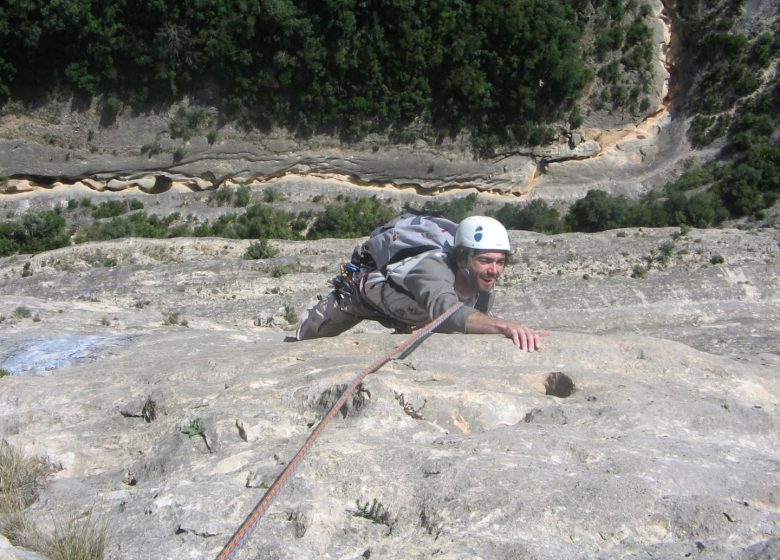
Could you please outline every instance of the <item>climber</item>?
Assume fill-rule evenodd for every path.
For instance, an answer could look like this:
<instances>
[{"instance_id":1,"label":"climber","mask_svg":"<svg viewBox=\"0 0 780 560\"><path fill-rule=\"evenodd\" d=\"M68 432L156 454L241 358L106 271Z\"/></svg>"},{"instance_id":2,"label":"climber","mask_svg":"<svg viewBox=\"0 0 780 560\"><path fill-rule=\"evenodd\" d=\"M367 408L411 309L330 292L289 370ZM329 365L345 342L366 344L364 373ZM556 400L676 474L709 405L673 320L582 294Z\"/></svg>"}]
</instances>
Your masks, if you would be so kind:
<instances>
[{"instance_id":1,"label":"climber","mask_svg":"<svg viewBox=\"0 0 780 560\"><path fill-rule=\"evenodd\" d=\"M408 332L425 324L459 301L465 304L441 326L438 332L458 332L472 334L501 334L511 339L517 348L530 352L541 348L541 338L548 334L490 314L494 286L506 267L511 248L507 231L497 220L482 215L465 218L456 228L452 245L428 250L382 267L357 265L366 262L365 249L361 258L343 267L341 276L334 279L334 290L303 313L296 330L295 340L335 336L351 328L366 319L377 321L400 332Z\"/></svg>"}]
</instances>

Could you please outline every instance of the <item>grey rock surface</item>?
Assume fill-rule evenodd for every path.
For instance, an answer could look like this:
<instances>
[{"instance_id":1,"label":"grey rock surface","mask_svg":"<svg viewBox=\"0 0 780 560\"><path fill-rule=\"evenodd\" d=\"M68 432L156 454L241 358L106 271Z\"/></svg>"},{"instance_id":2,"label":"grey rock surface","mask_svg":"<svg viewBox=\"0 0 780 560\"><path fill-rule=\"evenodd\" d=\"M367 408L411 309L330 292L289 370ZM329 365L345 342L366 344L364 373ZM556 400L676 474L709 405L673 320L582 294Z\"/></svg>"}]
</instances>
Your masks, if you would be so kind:
<instances>
[{"instance_id":1,"label":"grey rock surface","mask_svg":"<svg viewBox=\"0 0 780 560\"><path fill-rule=\"evenodd\" d=\"M333 558L560 559L665 558L740 559L777 558L780 543L780 455L777 436L780 425L780 237L776 231L658 229L550 236L513 231L516 259L497 289L497 313L550 332L542 351L530 355L516 351L508 340L496 336L434 335L405 360L392 361L371 376L324 433L258 525L240 558ZM91 509L110 523L109 559L214 557L304 442L346 383L407 338L368 322L337 338L285 343L296 314L319 294L358 240L273 241L281 256L255 262L240 259L249 242L218 239L125 240L0 259L0 366L13 374L0 380L0 436L30 455L44 456L61 467L30 511L43 524ZM546 394L545 381L555 371L570 377L576 387L566 399ZM205 428L204 437L190 437L181 430L197 418ZM32 276L20 275L28 261Z\"/></svg>"}]
</instances>

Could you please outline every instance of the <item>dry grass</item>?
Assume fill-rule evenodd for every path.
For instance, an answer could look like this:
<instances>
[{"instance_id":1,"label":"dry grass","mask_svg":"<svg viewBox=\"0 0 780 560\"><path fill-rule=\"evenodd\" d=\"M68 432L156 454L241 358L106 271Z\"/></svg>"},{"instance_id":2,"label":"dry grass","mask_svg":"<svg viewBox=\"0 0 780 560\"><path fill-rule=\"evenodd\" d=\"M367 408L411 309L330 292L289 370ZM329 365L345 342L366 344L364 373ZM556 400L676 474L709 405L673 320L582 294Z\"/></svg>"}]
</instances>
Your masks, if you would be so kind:
<instances>
[{"instance_id":1,"label":"dry grass","mask_svg":"<svg viewBox=\"0 0 780 560\"><path fill-rule=\"evenodd\" d=\"M55 521L53 534L42 532L26 513L25 509L37 499L38 493L54 470L53 466L42 458L26 458L17 450L4 441L0 441L0 531L15 545L39 552L52 560L102 560L108 541L108 532L105 523L95 520L91 510L83 515L64 522Z\"/></svg>"},{"instance_id":2,"label":"dry grass","mask_svg":"<svg viewBox=\"0 0 780 560\"><path fill-rule=\"evenodd\" d=\"M46 533L36 526L24 512L18 512L5 516L2 525L2 531L14 545L38 552L51 560L103 560L108 543L108 532L104 522L96 521L91 511L80 518L75 518L63 523L56 523L53 534Z\"/></svg>"},{"instance_id":3,"label":"dry grass","mask_svg":"<svg viewBox=\"0 0 780 560\"><path fill-rule=\"evenodd\" d=\"M5 441L0 441L0 514L19 512L23 510L36 500L38 492L54 469L49 463L41 459L24 457L19 451L12 447Z\"/></svg>"},{"instance_id":4,"label":"dry grass","mask_svg":"<svg viewBox=\"0 0 780 560\"><path fill-rule=\"evenodd\" d=\"M56 524L54 535L44 539L44 546L39 550L52 560L100 560L104 557L104 553L108 543L108 531L105 523L94 518L92 511L90 511L80 519L72 519L64 524Z\"/></svg>"}]
</instances>

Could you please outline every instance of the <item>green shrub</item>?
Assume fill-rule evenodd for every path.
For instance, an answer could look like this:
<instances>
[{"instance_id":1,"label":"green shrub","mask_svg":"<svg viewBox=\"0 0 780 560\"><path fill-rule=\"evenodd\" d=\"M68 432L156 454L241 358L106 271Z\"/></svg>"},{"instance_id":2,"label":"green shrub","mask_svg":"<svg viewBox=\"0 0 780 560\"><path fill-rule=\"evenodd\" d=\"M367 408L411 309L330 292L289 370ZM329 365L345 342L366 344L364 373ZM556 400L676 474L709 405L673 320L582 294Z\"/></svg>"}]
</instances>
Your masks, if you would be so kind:
<instances>
[{"instance_id":1,"label":"green shrub","mask_svg":"<svg viewBox=\"0 0 780 560\"><path fill-rule=\"evenodd\" d=\"M262 194L263 198L263 202L268 203L268 204L281 201L285 199L285 196L279 191L275 189L265 189Z\"/></svg>"},{"instance_id":2,"label":"green shrub","mask_svg":"<svg viewBox=\"0 0 780 560\"><path fill-rule=\"evenodd\" d=\"M397 212L385 203L373 197L350 200L341 205L328 206L323 214L319 215L314 221L307 237L309 239L319 239L328 237L341 238L353 238L369 235L375 227L384 223L396 216Z\"/></svg>"},{"instance_id":3,"label":"green shrub","mask_svg":"<svg viewBox=\"0 0 780 560\"><path fill-rule=\"evenodd\" d=\"M208 199L208 202L216 205L217 206L224 206L229 203L233 196L233 191L229 188L225 186L222 186L210 192Z\"/></svg>"},{"instance_id":4,"label":"green shrub","mask_svg":"<svg viewBox=\"0 0 780 560\"><path fill-rule=\"evenodd\" d=\"M235 207L247 207L251 199L251 192L248 186L242 185L236 189L233 203Z\"/></svg>"},{"instance_id":5,"label":"green shrub","mask_svg":"<svg viewBox=\"0 0 780 560\"><path fill-rule=\"evenodd\" d=\"M279 251L269 245L267 239L261 239L250 243L242 258L248 260L254 260L272 258L278 254Z\"/></svg>"},{"instance_id":6,"label":"green shrub","mask_svg":"<svg viewBox=\"0 0 780 560\"><path fill-rule=\"evenodd\" d=\"M495 213L494 217L504 224L508 229L518 229L551 234L559 233L565 230L565 225L561 219L558 211L548 205L546 201L540 199L536 199L525 205L507 203Z\"/></svg>"},{"instance_id":7,"label":"green shrub","mask_svg":"<svg viewBox=\"0 0 780 560\"><path fill-rule=\"evenodd\" d=\"M171 138L180 138L186 141L201 131L209 122L208 114L205 109L200 108L190 109L180 107L177 111L169 126L169 130Z\"/></svg>"},{"instance_id":8,"label":"green shrub","mask_svg":"<svg viewBox=\"0 0 780 560\"><path fill-rule=\"evenodd\" d=\"M285 304L285 319L289 325L296 325L299 317L296 308L290 304Z\"/></svg>"},{"instance_id":9,"label":"green shrub","mask_svg":"<svg viewBox=\"0 0 780 560\"><path fill-rule=\"evenodd\" d=\"M565 219L568 225L572 231L594 232L626 227L629 208L628 200L623 196L613 197L601 190L590 190L583 199L579 200L572 205Z\"/></svg>"},{"instance_id":10,"label":"green shrub","mask_svg":"<svg viewBox=\"0 0 780 560\"><path fill-rule=\"evenodd\" d=\"M639 265L634 265L632 271L631 277L633 278L640 279L644 277L647 273L647 269L643 266Z\"/></svg>"},{"instance_id":11,"label":"green shrub","mask_svg":"<svg viewBox=\"0 0 780 560\"><path fill-rule=\"evenodd\" d=\"M434 201L427 202L424 207L425 210L431 211L439 213L444 217L456 222L460 222L467 217L478 201L478 197L476 193L472 193L466 196L458 198L449 202L441 203Z\"/></svg>"},{"instance_id":12,"label":"green shrub","mask_svg":"<svg viewBox=\"0 0 780 560\"><path fill-rule=\"evenodd\" d=\"M17 306L14 311L13 316L18 319L23 318L29 318L33 315L30 309L24 306Z\"/></svg>"},{"instance_id":13,"label":"green shrub","mask_svg":"<svg viewBox=\"0 0 780 560\"><path fill-rule=\"evenodd\" d=\"M96 219L110 218L122 215L128 211L128 207L126 201L120 200L111 200L104 202L93 208L92 213L92 217Z\"/></svg>"},{"instance_id":14,"label":"green shrub","mask_svg":"<svg viewBox=\"0 0 780 560\"><path fill-rule=\"evenodd\" d=\"M159 142L154 142L150 144L143 144L140 150L142 154L147 154L150 158L161 153L162 147Z\"/></svg>"}]
</instances>

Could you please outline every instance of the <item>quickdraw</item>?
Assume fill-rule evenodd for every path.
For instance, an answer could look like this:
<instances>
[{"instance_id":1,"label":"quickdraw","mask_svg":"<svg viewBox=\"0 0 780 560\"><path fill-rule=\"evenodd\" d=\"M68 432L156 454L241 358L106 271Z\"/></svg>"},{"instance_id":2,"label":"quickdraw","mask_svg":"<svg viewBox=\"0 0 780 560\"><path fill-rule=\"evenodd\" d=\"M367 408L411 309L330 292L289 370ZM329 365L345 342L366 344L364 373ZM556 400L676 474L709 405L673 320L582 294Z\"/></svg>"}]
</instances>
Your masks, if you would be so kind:
<instances>
[{"instance_id":1,"label":"quickdraw","mask_svg":"<svg viewBox=\"0 0 780 560\"><path fill-rule=\"evenodd\" d=\"M378 360L362 371L345 390L309 436L304 444L268 489L262 498L246 518L217 556L215 560L235 560L241 549L251 536L258 522L270 506L273 500L295 471L327 425L336 415L357 388L369 374L376 371L397 355L401 358L405 358L463 305L460 301L450 307L434 320L419 330L388 354Z\"/></svg>"}]
</instances>

